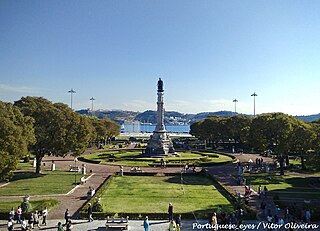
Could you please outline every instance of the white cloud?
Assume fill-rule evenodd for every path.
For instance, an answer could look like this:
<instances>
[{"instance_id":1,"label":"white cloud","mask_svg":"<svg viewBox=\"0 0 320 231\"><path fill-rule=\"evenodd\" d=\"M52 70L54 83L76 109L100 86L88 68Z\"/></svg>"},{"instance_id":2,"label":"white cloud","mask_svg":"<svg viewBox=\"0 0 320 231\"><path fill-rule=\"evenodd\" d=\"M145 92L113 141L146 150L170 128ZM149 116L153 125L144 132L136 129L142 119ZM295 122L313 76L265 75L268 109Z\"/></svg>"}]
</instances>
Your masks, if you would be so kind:
<instances>
[{"instance_id":1,"label":"white cloud","mask_svg":"<svg viewBox=\"0 0 320 231\"><path fill-rule=\"evenodd\" d=\"M22 86L12 86L5 84L0 84L0 91L8 93L15 93L28 94L32 94L39 93L40 91L40 89L30 87Z\"/></svg>"},{"instance_id":2,"label":"white cloud","mask_svg":"<svg viewBox=\"0 0 320 231\"><path fill-rule=\"evenodd\" d=\"M139 111L152 110L156 110L156 103L154 102L150 102L142 100L133 100L126 102L122 103L121 107L125 109L126 110Z\"/></svg>"}]
</instances>

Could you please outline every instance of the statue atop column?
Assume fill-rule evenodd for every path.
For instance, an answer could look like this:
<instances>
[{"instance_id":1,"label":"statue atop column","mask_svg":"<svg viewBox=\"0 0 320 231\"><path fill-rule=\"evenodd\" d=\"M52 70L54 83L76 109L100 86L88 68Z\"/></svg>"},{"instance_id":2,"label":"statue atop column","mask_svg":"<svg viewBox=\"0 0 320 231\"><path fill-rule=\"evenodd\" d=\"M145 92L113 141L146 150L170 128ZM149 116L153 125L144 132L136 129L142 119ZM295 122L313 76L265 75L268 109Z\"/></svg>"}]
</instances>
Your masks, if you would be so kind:
<instances>
[{"instance_id":1,"label":"statue atop column","mask_svg":"<svg viewBox=\"0 0 320 231\"><path fill-rule=\"evenodd\" d=\"M150 137L147 147L145 151L145 154L149 156L166 156L175 155L175 151L171 140L165 129L164 120L164 108L163 95L164 97L163 81L159 78L157 86L158 86L157 95L158 95L157 106L157 124L155 130L151 136Z\"/></svg>"},{"instance_id":2,"label":"statue atop column","mask_svg":"<svg viewBox=\"0 0 320 231\"><path fill-rule=\"evenodd\" d=\"M163 88L163 80L162 82L161 78L159 78L158 83L158 92L163 92L164 91Z\"/></svg>"}]
</instances>

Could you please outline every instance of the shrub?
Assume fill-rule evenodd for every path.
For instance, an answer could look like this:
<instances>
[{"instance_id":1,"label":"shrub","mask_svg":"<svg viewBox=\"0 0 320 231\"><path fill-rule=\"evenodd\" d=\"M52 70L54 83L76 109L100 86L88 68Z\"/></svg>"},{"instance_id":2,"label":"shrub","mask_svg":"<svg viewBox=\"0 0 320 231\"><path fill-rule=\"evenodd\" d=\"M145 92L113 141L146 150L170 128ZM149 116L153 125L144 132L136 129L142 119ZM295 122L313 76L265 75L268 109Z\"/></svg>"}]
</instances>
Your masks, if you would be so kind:
<instances>
[{"instance_id":1,"label":"shrub","mask_svg":"<svg viewBox=\"0 0 320 231\"><path fill-rule=\"evenodd\" d=\"M95 202L92 207L93 212L103 212L103 207L99 202Z\"/></svg>"}]
</instances>

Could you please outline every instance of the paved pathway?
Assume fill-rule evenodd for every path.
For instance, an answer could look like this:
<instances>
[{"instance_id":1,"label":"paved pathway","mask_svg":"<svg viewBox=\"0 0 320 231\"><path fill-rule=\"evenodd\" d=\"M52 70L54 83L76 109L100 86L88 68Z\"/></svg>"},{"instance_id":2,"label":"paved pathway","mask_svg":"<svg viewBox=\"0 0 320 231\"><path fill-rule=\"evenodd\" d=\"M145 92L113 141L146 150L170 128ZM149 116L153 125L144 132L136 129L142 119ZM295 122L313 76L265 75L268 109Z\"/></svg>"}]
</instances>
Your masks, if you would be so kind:
<instances>
[{"instance_id":1,"label":"paved pathway","mask_svg":"<svg viewBox=\"0 0 320 231\"><path fill-rule=\"evenodd\" d=\"M105 221L101 220L96 220L92 222L88 222L83 220L74 220L73 222L74 226L73 231L106 231L105 225ZM189 231L200 230L198 231L213 230L205 228L207 224L208 225L207 221L182 220L182 231ZM149 231L168 231L169 222L162 220L151 220L150 223ZM144 221L140 220L129 220L129 230L134 231L143 231L144 229L142 225ZM61 220L49 220L48 225L40 228L40 229L36 228L33 230L39 230L56 231L57 223ZM244 224L248 227L247 225L257 225L253 230L257 231L262 230L266 230L263 227L262 222L258 229L259 222L255 221L245 221ZM0 230L7 230L5 227L6 221L0 221ZM15 230L20 230L20 226L16 226ZM107 230L118 230L120 229L111 229L111 228ZM319 230L317 229L313 229L313 231ZM249 230L251 229L246 229Z\"/></svg>"},{"instance_id":2,"label":"paved pathway","mask_svg":"<svg viewBox=\"0 0 320 231\"><path fill-rule=\"evenodd\" d=\"M49 217L51 219L60 219L64 217L64 211L68 208L74 219L76 218L79 210L85 204L87 191L89 186L98 189L110 174L119 170L119 166L103 165L85 163L87 167L87 172L92 171L93 175L85 184L77 186L77 187L70 195L55 195L50 197L56 198L60 201L59 205L50 212ZM230 163L228 164L220 165L207 168L210 174L211 174L218 178L221 183L225 185L228 190L232 193L236 191L243 192L243 186L238 186L236 181L233 177L236 173L235 164ZM56 168L68 171L70 166L75 164L73 157L67 156L66 158L52 157L47 157L42 161L46 164L44 168L49 169L53 160L56 162ZM145 172L175 173L179 173L182 169L178 168L154 168L146 167L141 169ZM246 162L250 159L254 160L259 156L255 154L234 154L241 162ZM21 200L21 197L14 197L6 198L0 197L0 200ZM130 167L124 167L124 172L130 172ZM49 196L31 196L34 198L46 198ZM273 159L268 158L264 158L265 162L269 162ZM257 207L255 200L251 205ZM83 162L77 162L78 167ZM87 152L92 152L92 149Z\"/></svg>"}]
</instances>

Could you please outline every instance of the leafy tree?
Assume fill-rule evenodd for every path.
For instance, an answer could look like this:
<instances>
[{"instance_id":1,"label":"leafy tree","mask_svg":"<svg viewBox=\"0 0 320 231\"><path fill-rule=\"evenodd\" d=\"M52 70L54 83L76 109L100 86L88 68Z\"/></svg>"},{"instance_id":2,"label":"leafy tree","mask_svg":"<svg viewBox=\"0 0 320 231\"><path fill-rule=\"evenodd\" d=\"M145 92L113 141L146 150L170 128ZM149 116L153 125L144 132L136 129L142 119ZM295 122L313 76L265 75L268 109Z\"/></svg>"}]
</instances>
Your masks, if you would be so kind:
<instances>
[{"instance_id":1,"label":"leafy tree","mask_svg":"<svg viewBox=\"0 0 320 231\"><path fill-rule=\"evenodd\" d=\"M221 142L222 142L226 140L228 136L226 127L225 122L226 124L226 119L221 117L213 116L211 116L203 120L195 122L190 126L190 133L195 136L201 139L206 140L208 144L211 144L212 148L215 149L220 141Z\"/></svg>"},{"instance_id":2,"label":"leafy tree","mask_svg":"<svg viewBox=\"0 0 320 231\"><path fill-rule=\"evenodd\" d=\"M293 131L289 141L290 143L290 153L293 153L299 156L300 156L302 169L306 169L305 161L304 160L309 151L312 149L312 145L315 139L316 139L316 135L315 131L312 126L312 125L298 119L292 119L294 120L293 127Z\"/></svg>"},{"instance_id":3,"label":"leafy tree","mask_svg":"<svg viewBox=\"0 0 320 231\"><path fill-rule=\"evenodd\" d=\"M252 146L257 149L263 151L267 149L272 149L277 156L280 164L280 174L283 175L284 173L284 160L288 155L290 148L290 138L293 133L293 126L295 119L291 116L281 113L269 113L260 115L253 119L252 123L250 127L250 133L249 140Z\"/></svg>"},{"instance_id":4,"label":"leafy tree","mask_svg":"<svg viewBox=\"0 0 320 231\"><path fill-rule=\"evenodd\" d=\"M252 120L251 118L246 116L245 116L238 115L234 116L226 118L226 126L228 133L228 137L229 139L233 139L236 143L239 143L239 146L243 146L243 143L247 141L248 133Z\"/></svg>"},{"instance_id":5,"label":"leafy tree","mask_svg":"<svg viewBox=\"0 0 320 231\"><path fill-rule=\"evenodd\" d=\"M107 118L99 119L95 118L91 118L91 123L94 129L95 139L97 141L101 141L101 140L105 142L110 139L120 134L120 126L115 122Z\"/></svg>"},{"instance_id":6,"label":"leafy tree","mask_svg":"<svg viewBox=\"0 0 320 231\"><path fill-rule=\"evenodd\" d=\"M42 160L45 155L65 156L68 152L72 152L75 155L80 155L85 149L88 144L91 129L89 124L86 119L74 112L66 105L59 103L54 104L46 99L39 97L29 97L24 97L14 103L16 104L25 115L33 117L35 121L34 127L35 127L36 142L32 147L31 151L36 155L36 173L40 173Z\"/></svg>"},{"instance_id":7,"label":"leafy tree","mask_svg":"<svg viewBox=\"0 0 320 231\"><path fill-rule=\"evenodd\" d=\"M33 125L33 120L31 117L25 116L20 112L20 110L10 103L0 102L0 166L0 178L10 177L13 170L15 170L17 164L20 159L28 154L28 146L34 143L35 139Z\"/></svg>"}]
</instances>

